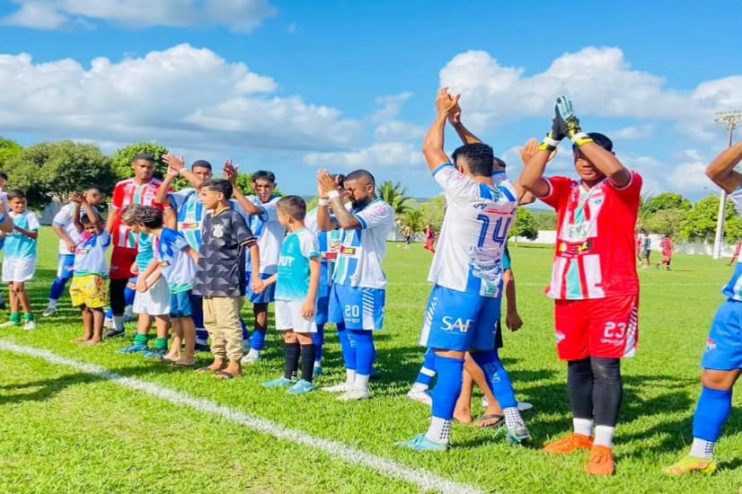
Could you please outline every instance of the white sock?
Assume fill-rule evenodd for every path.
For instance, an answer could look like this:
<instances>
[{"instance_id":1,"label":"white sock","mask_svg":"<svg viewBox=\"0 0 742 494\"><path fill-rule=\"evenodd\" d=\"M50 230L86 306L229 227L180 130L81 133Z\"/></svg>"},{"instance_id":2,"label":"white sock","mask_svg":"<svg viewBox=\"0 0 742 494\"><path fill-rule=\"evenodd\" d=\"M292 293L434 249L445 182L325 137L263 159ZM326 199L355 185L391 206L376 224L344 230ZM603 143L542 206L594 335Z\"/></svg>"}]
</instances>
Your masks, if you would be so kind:
<instances>
[{"instance_id":1,"label":"white sock","mask_svg":"<svg viewBox=\"0 0 742 494\"><path fill-rule=\"evenodd\" d=\"M368 385L369 379L370 376L366 375L355 374L355 377L353 387L356 389L361 389L366 390L368 389Z\"/></svg>"},{"instance_id":2,"label":"white sock","mask_svg":"<svg viewBox=\"0 0 742 494\"><path fill-rule=\"evenodd\" d=\"M510 429L525 426L524 422L517 407L510 407L503 409L505 420L506 427Z\"/></svg>"},{"instance_id":3,"label":"white sock","mask_svg":"<svg viewBox=\"0 0 742 494\"><path fill-rule=\"evenodd\" d=\"M57 306L58 300L49 298L49 301L48 306L51 308L55 308L56 310Z\"/></svg>"},{"instance_id":4,"label":"white sock","mask_svg":"<svg viewBox=\"0 0 742 494\"><path fill-rule=\"evenodd\" d=\"M411 392L415 393L426 392L429 388L430 387L426 384L415 382L411 388Z\"/></svg>"},{"instance_id":5,"label":"white sock","mask_svg":"<svg viewBox=\"0 0 742 494\"><path fill-rule=\"evenodd\" d=\"M447 444L450 442L451 426L451 420L446 420L441 418L432 417L430 426L425 436L429 441L440 444Z\"/></svg>"},{"instance_id":6,"label":"white sock","mask_svg":"<svg viewBox=\"0 0 742 494\"><path fill-rule=\"evenodd\" d=\"M114 326L117 332L118 331L123 331L124 329L124 320L123 316L117 316L113 315Z\"/></svg>"},{"instance_id":7,"label":"white sock","mask_svg":"<svg viewBox=\"0 0 742 494\"><path fill-rule=\"evenodd\" d=\"M691 447L690 456L701 459L710 459L713 457L715 442L712 442L697 438L693 438L693 442Z\"/></svg>"},{"instance_id":8,"label":"white sock","mask_svg":"<svg viewBox=\"0 0 742 494\"><path fill-rule=\"evenodd\" d=\"M260 351L252 348L250 348L248 352L248 356L253 357L260 357Z\"/></svg>"},{"instance_id":9,"label":"white sock","mask_svg":"<svg viewBox=\"0 0 742 494\"><path fill-rule=\"evenodd\" d=\"M611 448L613 447L613 437L615 433L615 427L599 425L595 425L595 436L593 441L593 445L606 447Z\"/></svg>"},{"instance_id":10,"label":"white sock","mask_svg":"<svg viewBox=\"0 0 742 494\"><path fill-rule=\"evenodd\" d=\"M573 427L575 433L590 437L593 435L593 420L589 419L573 418Z\"/></svg>"},{"instance_id":11,"label":"white sock","mask_svg":"<svg viewBox=\"0 0 742 494\"><path fill-rule=\"evenodd\" d=\"M346 369L346 384L353 385L355 381L356 375L356 373L354 369Z\"/></svg>"}]
</instances>

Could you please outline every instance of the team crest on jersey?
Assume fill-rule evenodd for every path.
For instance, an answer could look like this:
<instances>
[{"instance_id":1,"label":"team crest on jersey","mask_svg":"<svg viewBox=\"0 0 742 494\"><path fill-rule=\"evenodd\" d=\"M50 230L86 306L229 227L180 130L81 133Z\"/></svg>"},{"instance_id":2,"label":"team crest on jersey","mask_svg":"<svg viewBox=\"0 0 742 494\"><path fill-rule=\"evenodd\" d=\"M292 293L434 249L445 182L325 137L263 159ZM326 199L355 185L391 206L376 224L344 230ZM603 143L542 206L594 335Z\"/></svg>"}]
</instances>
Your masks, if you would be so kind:
<instances>
[{"instance_id":1,"label":"team crest on jersey","mask_svg":"<svg viewBox=\"0 0 742 494\"><path fill-rule=\"evenodd\" d=\"M708 338L707 341L707 349L708 351L712 351L717 349L717 346L714 340L710 338Z\"/></svg>"},{"instance_id":2,"label":"team crest on jersey","mask_svg":"<svg viewBox=\"0 0 742 494\"><path fill-rule=\"evenodd\" d=\"M215 224L213 230L213 236L216 238L223 238L224 236L224 229L223 225L219 224Z\"/></svg>"},{"instance_id":3,"label":"team crest on jersey","mask_svg":"<svg viewBox=\"0 0 742 494\"><path fill-rule=\"evenodd\" d=\"M557 344L559 344L560 343L566 339L566 335L564 333L560 332L556 332L555 335Z\"/></svg>"}]
</instances>

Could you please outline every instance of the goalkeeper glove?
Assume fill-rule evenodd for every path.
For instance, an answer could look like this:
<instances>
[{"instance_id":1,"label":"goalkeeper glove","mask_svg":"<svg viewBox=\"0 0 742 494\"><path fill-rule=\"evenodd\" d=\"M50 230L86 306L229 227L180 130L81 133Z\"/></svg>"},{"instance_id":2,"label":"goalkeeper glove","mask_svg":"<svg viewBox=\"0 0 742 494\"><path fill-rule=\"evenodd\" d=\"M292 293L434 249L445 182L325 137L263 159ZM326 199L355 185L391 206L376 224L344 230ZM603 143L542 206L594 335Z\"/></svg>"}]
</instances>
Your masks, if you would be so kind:
<instances>
[{"instance_id":1,"label":"goalkeeper glove","mask_svg":"<svg viewBox=\"0 0 742 494\"><path fill-rule=\"evenodd\" d=\"M560 131L570 138L574 144L580 147L585 144L593 141L586 133L582 132L579 120L574 111L573 105L570 99L564 96L561 96L557 98L556 107L557 117L559 121Z\"/></svg>"},{"instance_id":2,"label":"goalkeeper glove","mask_svg":"<svg viewBox=\"0 0 742 494\"><path fill-rule=\"evenodd\" d=\"M560 142L566 135L563 131L557 106L555 106L555 116L552 121L552 126L551 131L547 132L546 136L540 144L538 149L550 152L554 151L558 146Z\"/></svg>"}]
</instances>

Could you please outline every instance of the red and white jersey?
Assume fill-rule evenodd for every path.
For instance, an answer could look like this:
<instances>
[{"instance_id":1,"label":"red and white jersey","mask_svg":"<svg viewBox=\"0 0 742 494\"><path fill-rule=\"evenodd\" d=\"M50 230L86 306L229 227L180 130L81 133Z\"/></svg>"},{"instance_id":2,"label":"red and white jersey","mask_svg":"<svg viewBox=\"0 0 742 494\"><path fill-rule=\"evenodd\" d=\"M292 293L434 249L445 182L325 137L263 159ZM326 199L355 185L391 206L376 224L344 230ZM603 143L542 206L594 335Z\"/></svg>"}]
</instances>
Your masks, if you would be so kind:
<instances>
[{"instance_id":1,"label":"red and white jersey","mask_svg":"<svg viewBox=\"0 0 742 494\"><path fill-rule=\"evenodd\" d=\"M136 249L138 236L132 232L130 228L121 222L121 212L125 207L133 204L147 206L154 206L154 199L158 189L162 181L153 178L150 182L144 184L138 185L132 177L117 183L114 190L111 205L116 209L112 232L111 231L114 248L119 247Z\"/></svg>"},{"instance_id":2,"label":"red and white jersey","mask_svg":"<svg viewBox=\"0 0 742 494\"><path fill-rule=\"evenodd\" d=\"M662 251L663 255L667 256L671 256L673 251L673 246L672 239L668 237L666 237L662 239L661 243Z\"/></svg>"},{"instance_id":3,"label":"red and white jersey","mask_svg":"<svg viewBox=\"0 0 742 494\"><path fill-rule=\"evenodd\" d=\"M596 299L610 296L639 294L639 284L636 268L635 227L638 215L642 178L637 172L631 172L631 182L620 190L608 178L588 189L579 182L566 177L552 177L546 179L550 187L549 194L540 200L555 208L558 217L556 249L550 285L546 292L549 297L560 300L575 300Z\"/></svg>"}]
</instances>

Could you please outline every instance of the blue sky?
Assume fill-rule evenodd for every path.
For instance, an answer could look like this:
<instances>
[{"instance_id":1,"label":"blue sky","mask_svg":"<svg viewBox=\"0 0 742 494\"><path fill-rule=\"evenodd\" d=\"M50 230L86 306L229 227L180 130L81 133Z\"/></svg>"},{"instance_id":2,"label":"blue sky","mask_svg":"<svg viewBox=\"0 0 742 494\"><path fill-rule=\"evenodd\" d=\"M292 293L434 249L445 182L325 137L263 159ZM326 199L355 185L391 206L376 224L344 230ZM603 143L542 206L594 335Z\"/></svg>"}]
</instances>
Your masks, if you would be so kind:
<instances>
[{"instance_id":1,"label":"blue sky","mask_svg":"<svg viewBox=\"0 0 742 494\"><path fill-rule=\"evenodd\" d=\"M586 130L602 131L615 139L617 155L646 176L646 193L677 190L695 199L711 192L702 167L727 144L724 130L712 122L715 111L742 108L742 1L569 2L441 1L344 1L298 2L259 0L19 0L0 3L0 133L27 144L64 138L98 143L106 151L137 140L156 140L191 159L206 158L218 163L231 156L245 170L269 168L276 172L283 191L311 194L314 171L322 165L340 171L365 166L382 179L400 180L414 196L431 196L438 190L426 173L419 150L422 135L433 116L432 103L437 88L444 84L462 93L464 120L510 162L514 175L519 171L517 146L548 129L553 100L564 92L572 97ZM555 173L571 173L567 146L551 167ZM457 144L452 134L448 137L449 150Z\"/></svg>"}]
</instances>

